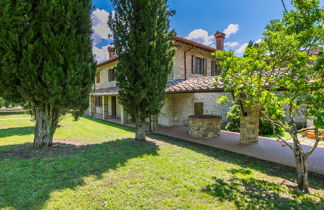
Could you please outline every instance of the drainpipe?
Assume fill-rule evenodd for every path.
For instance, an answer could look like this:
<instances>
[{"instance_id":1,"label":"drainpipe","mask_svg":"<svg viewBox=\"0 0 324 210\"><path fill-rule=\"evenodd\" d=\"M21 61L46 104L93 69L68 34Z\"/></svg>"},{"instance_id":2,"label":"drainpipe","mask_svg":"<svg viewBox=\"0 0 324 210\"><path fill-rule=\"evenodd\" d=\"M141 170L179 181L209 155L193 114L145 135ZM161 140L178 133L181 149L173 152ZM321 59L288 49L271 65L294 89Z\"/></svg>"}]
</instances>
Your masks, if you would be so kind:
<instances>
[{"instance_id":1,"label":"drainpipe","mask_svg":"<svg viewBox=\"0 0 324 210\"><path fill-rule=\"evenodd\" d=\"M185 81L187 78L187 71L186 58L187 52L188 52L195 48L194 46L184 51L184 75Z\"/></svg>"},{"instance_id":2,"label":"drainpipe","mask_svg":"<svg viewBox=\"0 0 324 210\"><path fill-rule=\"evenodd\" d=\"M243 114L243 116L247 117L245 116L247 116L247 112L244 110L244 106L243 105L242 100L239 99L240 106ZM234 99L235 100L234 94L235 93L231 92L232 96Z\"/></svg>"},{"instance_id":3,"label":"drainpipe","mask_svg":"<svg viewBox=\"0 0 324 210\"><path fill-rule=\"evenodd\" d=\"M246 117L247 116L247 112L245 112L243 104L241 100L239 100L242 111L244 116Z\"/></svg>"}]
</instances>

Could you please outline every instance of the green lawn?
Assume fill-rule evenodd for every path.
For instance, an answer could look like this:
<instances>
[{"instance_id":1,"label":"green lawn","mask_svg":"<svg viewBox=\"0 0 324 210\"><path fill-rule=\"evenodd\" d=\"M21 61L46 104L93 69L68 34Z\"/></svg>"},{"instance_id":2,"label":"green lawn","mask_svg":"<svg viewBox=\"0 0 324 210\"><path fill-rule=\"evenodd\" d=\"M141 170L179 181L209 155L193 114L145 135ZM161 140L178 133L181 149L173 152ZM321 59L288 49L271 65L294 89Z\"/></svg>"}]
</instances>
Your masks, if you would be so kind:
<instances>
[{"instance_id":1,"label":"green lawn","mask_svg":"<svg viewBox=\"0 0 324 210\"><path fill-rule=\"evenodd\" d=\"M142 143L131 140L134 136L132 129L85 117L76 122L70 117L65 117L57 131L54 138L56 142L52 148L46 151L37 151L31 150L33 135L33 127L34 123L27 119L17 119L11 114L8 120L0 121L0 209L7 209L156 209L233 209L237 208L260 209L324 209L324 176L310 174L310 180L312 191L312 195L301 195L295 188L295 173L294 169L217 149L196 145L179 140L157 135L150 135L150 141ZM28 116L19 114L16 118L28 118ZM3 114L0 119L6 119Z\"/></svg>"}]
</instances>

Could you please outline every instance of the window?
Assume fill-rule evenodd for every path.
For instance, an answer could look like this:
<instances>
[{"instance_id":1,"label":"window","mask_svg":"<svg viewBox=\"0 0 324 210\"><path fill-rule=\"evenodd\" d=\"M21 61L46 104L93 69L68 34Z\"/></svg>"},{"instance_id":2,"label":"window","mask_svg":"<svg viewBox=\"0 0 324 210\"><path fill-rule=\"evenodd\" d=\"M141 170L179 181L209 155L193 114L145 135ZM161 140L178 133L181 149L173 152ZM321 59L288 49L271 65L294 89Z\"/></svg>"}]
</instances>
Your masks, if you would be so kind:
<instances>
[{"instance_id":1,"label":"window","mask_svg":"<svg viewBox=\"0 0 324 210\"><path fill-rule=\"evenodd\" d=\"M195 72L197 74L203 74L203 59L196 57L196 61Z\"/></svg>"},{"instance_id":2,"label":"window","mask_svg":"<svg viewBox=\"0 0 324 210\"><path fill-rule=\"evenodd\" d=\"M207 71L207 60L205 59L194 56L192 56L192 73L195 74L202 74L206 75Z\"/></svg>"},{"instance_id":3,"label":"window","mask_svg":"<svg viewBox=\"0 0 324 210\"><path fill-rule=\"evenodd\" d=\"M217 76L221 75L221 69L219 65L214 61L211 61L211 76Z\"/></svg>"},{"instance_id":4,"label":"window","mask_svg":"<svg viewBox=\"0 0 324 210\"><path fill-rule=\"evenodd\" d=\"M115 81L115 69L109 69L108 72L108 81Z\"/></svg>"},{"instance_id":5,"label":"window","mask_svg":"<svg viewBox=\"0 0 324 210\"><path fill-rule=\"evenodd\" d=\"M203 102L196 102L198 103L194 103L194 115L197 116L203 115L204 111L203 113Z\"/></svg>"},{"instance_id":6,"label":"window","mask_svg":"<svg viewBox=\"0 0 324 210\"><path fill-rule=\"evenodd\" d=\"M102 97L100 96L96 96L95 99L95 105L98 106L102 106Z\"/></svg>"},{"instance_id":7,"label":"window","mask_svg":"<svg viewBox=\"0 0 324 210\"><path fill-rule=\"evenodd\" d=\"M96 75L96 83L100 83L100 72L97 72Z\"/></svg>"}]
</instances>

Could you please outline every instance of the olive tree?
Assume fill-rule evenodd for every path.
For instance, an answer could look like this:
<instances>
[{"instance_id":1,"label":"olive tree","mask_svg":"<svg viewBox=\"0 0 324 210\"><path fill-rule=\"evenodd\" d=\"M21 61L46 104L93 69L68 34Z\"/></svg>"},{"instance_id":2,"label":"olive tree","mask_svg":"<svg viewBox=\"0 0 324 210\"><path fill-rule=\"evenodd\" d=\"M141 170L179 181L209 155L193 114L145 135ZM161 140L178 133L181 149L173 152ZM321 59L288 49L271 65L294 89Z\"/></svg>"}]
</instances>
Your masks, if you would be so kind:
<instances>
[{"instance_id":1,"label":"olive tree","mask_svg":"<svg viewBox=\"0 0 324 210\"><path fill-rule=\"evenodd\" d=\"M321 137L320 130L324 125L324 68L323 64L324 58L319 47L323 45L323 9L320 8L319 1L313 0L293 0L294 11L285 11L282 19L272 21L267 26L261 43L250 48L247 48L244 57L235 57L232 52L224 52L218 51L213 54L223 68L222 79L227 91L233 92L234 97L242 101L246 107L259 109L262 118L270 122L274 127L279 126L291 136L292 144L277 134L278 140L293 151L297 170L297 183L300 190L305 192L309 192L308 176L308 165L307 160L317 147ZM302 146L302 140L298 134L306 130L313 130L315 133L315 139L314 144L309 150L305 151ZM301 110L309 120L313 121L313 126L308 128L298 129L296 123L296 119L297 115ZM284 118L278 117L284 114Z\"/></svg>"}]
</instances>

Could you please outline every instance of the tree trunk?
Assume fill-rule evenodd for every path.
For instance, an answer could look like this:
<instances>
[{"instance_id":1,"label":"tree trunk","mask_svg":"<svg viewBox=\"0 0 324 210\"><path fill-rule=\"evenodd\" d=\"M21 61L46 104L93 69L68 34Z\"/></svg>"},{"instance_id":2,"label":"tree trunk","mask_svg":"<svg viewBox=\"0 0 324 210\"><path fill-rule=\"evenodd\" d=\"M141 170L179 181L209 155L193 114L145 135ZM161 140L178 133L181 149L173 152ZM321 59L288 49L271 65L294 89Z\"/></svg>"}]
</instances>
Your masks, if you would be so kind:
<instances>
[{"instance_id":1,"label":"tree trunk","mask_svg":"<svg viewBox=\"0 0 324 210\"><path fill-rule=\"evenodd\" d=\"M297 179L298 189L303 192L308 193L309 193L308 174L308 165L306 157L298 151L295 152L295 157L297 173Z\"/></svg>"},{"instance_id":2,"label":"tree trunk","mask_svg":"<svg viewBox=\"0 0 324 210\"><path fill-rule=\"evenodd\" d=\"M297 130L295 126L293 126L291 131L290 134L293 140L294 144L293 150L296 164L297 176L297 181L298 189L302 192L309 193L308 174L308 168L307 157L304 153L301 145L297 135Z\"/></svg>"},{"instance_id":3,"label":"tree trunk","mask_svg":"<svg viewBox=\"0 0 324 210\"><path fill-rule=\"evenodd\" d=\"M135 120L136 126L135 132L136 132L135 140L144 141L146 140L145 132L144 123L142 120L138 119L140 117L137 117L136 122Z\"/></svg>"},{"instance_id":4,"label":"tree trunk","mask_svg":"<svg viewBox=\"0 0 324 210\"><path fill-rule=\"evenodd\" d=\"M45 147L49 147L52 145L53 137L55 131L57 126L58 119L57 115L58 114L53 111L53 106L51 105L45 105L42 109L36 108L35 113L35 118L36 122L35 131L34 141L33 148L38 149L39 149L45 146Z\"/></svg>"}]
</instances>

